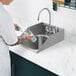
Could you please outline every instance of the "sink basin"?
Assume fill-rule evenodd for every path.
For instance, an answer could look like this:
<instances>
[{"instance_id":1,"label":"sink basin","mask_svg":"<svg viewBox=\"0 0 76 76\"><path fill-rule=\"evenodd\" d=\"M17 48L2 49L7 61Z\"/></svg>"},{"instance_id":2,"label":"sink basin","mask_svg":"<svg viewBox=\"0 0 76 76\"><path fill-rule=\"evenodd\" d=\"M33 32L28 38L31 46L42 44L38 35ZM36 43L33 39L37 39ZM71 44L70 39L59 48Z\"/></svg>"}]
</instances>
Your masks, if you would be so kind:
<instances>
[{"instance_id":1,"label":"sink basin","mask_svg":"<svg viewBox=\"0 0 76 76\"><path fill-rule=\"evenodd\" d=\"M53 32L52 30L50 34L50 32L46 33L48 32L45 30L47 25L48 28L49 25L45 23L41 22L41 23L36 24L32 26L31 26L24 31L28 33L32 32L31 33L37 37L37 41L33 43L33 42L25 40L23 44L23 45L33 49L38 50L37 52L41 51L59 42L63 40L64 40L64 29L56 27L57 26L52 26ZM30 31L31 32L29 32L29 31Z\"/></svg>"}]
</instances>

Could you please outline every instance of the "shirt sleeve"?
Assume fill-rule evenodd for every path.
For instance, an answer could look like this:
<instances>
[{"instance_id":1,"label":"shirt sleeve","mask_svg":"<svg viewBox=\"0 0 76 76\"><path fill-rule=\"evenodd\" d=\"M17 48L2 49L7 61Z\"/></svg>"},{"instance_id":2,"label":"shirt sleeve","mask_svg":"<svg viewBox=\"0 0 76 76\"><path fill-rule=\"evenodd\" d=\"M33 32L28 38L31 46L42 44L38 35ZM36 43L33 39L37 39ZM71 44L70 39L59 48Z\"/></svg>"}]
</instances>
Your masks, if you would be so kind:
<instances>
[{"instance_id":1,"label":"shirt sleeve","mask_svg":"<svg viewBox=\"0 0 76 76\"><path fill-rule=\"evenodd\" d=\"M0 26L1 30L1 35L4 41L9 45L15 44L18 40L17 36L15 32L14 26L12 20L12 18L8 15L10 14L4 14L4 16L2 16L1 21L1 25L0 23L1 27Z\"/></svg>"}]
</instances>

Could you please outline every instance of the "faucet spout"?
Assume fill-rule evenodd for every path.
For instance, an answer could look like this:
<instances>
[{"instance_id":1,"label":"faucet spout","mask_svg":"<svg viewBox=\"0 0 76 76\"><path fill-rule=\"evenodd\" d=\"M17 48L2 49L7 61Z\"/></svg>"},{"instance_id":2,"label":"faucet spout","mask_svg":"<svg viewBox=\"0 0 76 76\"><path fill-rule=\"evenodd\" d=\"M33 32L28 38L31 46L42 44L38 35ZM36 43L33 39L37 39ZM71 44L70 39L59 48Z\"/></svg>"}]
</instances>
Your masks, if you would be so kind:
<instances>
[{"instance_id":1,"label":"faucet spout","mask_svg":"<svg viewBox=\"0 0 76 76\"><path fill-rule=\"evenodd\" d=\"M48 29L50 30L51 22L51 13L49 9L48 8L43 8L39 13L38 15L38 19L37 19L39 22L39 18L42 11L47 10L49 14L49 25Z\"/></svg>"}]
</instances>

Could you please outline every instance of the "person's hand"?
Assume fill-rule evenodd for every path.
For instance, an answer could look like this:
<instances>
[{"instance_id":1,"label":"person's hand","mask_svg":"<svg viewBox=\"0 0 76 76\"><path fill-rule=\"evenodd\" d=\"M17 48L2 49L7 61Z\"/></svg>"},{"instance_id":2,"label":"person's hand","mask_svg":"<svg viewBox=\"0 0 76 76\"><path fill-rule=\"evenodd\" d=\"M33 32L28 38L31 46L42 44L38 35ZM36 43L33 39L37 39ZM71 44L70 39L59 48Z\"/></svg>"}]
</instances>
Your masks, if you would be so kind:
<instances>
[{"instance_id":1,"label":"person's hand","mask_svg":"<svg viewBox=\"0 0 76 76\"><path fill-rule=\"evenodd\" d=\"M26 33L18 37L18 41L17 44L22 44L24 41L25 40L31 41L31 38L34 36L27 34L29 33Z\"/></svg>"},{"instance_id":2,"label":"person's hand","mask_svg":"<svg viewBox=\"0 0 76 76\"><path fill-rule=\"evenodd\" d=\"M19 36L18 39L17 45L20 44L22 44L23 43L25 39L24 40L23 36Z\"/></svg>"},{"instance_id":3,"label":"person's hand","mask_svg":"<svg viewBox=\"0 0 76 76\"><path fill-rule=\"evenodd\" d=\"M29 33L24 33L23 36L24 39L30 41L32 40L30 39L34 36L32 35L27 34Z\"/></svg>"},{"instance_id":4,"label":"person's hand","mask_svg":"<svg viewBox=\"0 0 76 76\"><path fill-rule=\"evenodd\" d=\"M16 31L20 31L21 27L17 24L14 24L14 27Z\"/></svg>"}]
</instances>

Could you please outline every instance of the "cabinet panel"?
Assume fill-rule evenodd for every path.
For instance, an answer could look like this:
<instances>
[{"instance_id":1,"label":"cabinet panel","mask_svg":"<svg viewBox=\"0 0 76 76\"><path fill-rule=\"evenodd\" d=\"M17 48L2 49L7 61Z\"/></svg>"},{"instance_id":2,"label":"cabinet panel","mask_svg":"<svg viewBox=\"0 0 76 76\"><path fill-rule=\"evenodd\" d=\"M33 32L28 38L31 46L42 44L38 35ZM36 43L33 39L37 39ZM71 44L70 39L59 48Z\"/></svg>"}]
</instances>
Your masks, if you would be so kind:
<instances>
[{"instance_id":1,"label":"cabinet panel","mask_svg":"<svg viewBox=\"0 0 76 76\"><path fill-rule=\"evenodd\" d=\"M56 74L45 69L37 65L30 61L28 61L28 60L23 58L18 55L11 52L12 62L13 64L14 62L15 72L15 76L59 76L57 75Z\"/></svg>"}]
</instances>

